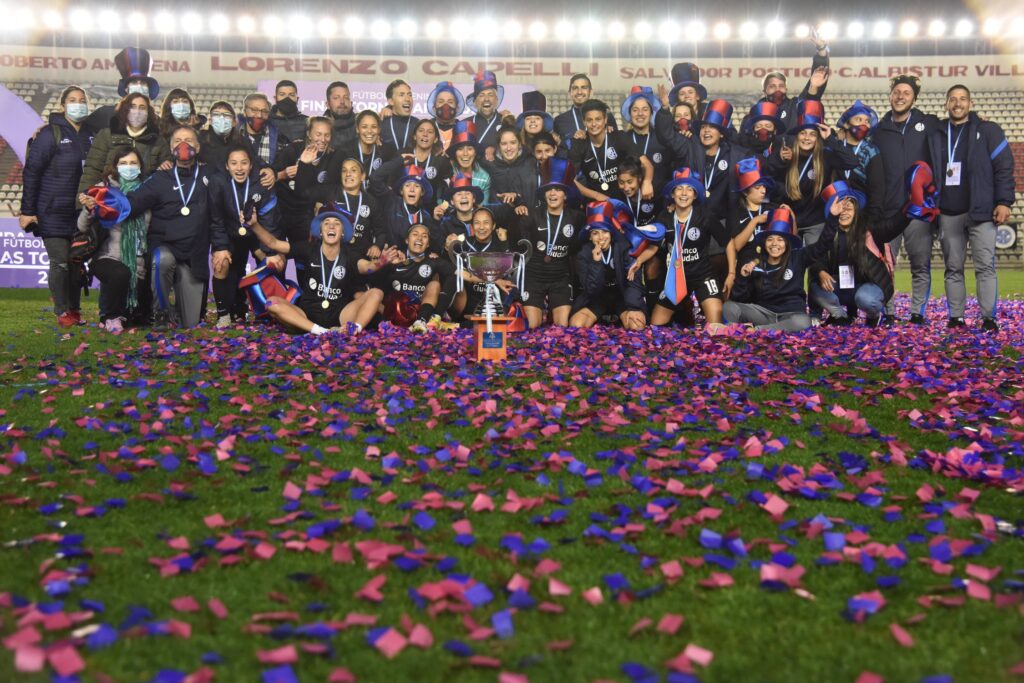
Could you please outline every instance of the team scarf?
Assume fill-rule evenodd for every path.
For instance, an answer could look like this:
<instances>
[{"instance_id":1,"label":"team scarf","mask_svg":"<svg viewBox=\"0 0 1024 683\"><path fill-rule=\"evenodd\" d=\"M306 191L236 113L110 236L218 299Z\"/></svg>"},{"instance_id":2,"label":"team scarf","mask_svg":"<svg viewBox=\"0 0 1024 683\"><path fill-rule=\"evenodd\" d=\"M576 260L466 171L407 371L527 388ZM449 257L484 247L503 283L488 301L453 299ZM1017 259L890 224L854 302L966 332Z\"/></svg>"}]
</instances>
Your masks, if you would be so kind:
<instances>
[{"instance_id":1,"label":"team scarf","mask_svg":"<svg viewBox=\"0 0 1024 683\"><path fill-rule=\"evenodd\" d=\"M147 235L147 225L144 214L124 220L120 225L121 231L121 260L128 269L130 273L127 305L129 309L135 309L138 305L137 287L138 273L138 256L141 246L146 243ZM132 193L142 184L139 179L129 180L119 179L120 190L127 195Z\"/></svg>"}]
</instances>

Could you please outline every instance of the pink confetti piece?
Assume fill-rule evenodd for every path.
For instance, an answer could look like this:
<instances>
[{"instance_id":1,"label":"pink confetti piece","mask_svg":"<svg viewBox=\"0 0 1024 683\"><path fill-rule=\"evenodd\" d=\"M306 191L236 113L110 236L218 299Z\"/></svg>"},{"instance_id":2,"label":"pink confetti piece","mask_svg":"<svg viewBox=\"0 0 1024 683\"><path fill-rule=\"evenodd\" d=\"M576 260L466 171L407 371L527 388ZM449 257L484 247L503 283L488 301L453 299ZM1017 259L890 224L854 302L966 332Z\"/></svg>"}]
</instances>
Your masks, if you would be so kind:
<instances>
[{"instance_id":1,"label":"pink confetti piece","mask_svg":"<svg viewBox=\"0 0 1024 683\"><path fill-rule=\"evenodd\" d=\"M203 518L206 526L212 529L219 528L227 525L223 517L220 513L217 513Z\"/></svg>"},{"instance_id":2,"label":"pink confetti piece","mask_svg":"<svg viewBox=\"0 0 1024 683\"><path fill-rule=\"evenodd\" d=\"M1002 567L990 568L968 563L965 570L968 575L979 580L986 582L990 582L996 578L1002 571Z\"/></svg>"},{"instance_id":3,"label":"pink confetti piece","mask_svg":"<svg viewBox=\"0 0 1024 683\"><path fill-rule=\"evenodd\" d=\"M503 671L499 673L498 679L498 683L529 683L529 680L527 676L523 674Z\"/></svg>"},{"instance_id":4,"label":"pink confetti piece","mask_svg":"<svg viewBox=\"0 0 1024 683\"><path fill-rule=\"evenodd\" d=\"M604 599L600 587L593 587L583 592L582 597L590 604L595 606L603 603Z\"/></svg>"},{"instance_id":5,"label":"pink confetti piece","mask_svg":"<svg viewBox=\"0 0 1024 683\"><path fill-rule=\"evenodd\" d=\"M884 679L881 675L868 671L860 672L860 674L854 683L884 683Z\"/></svg>"},{"instance_id":6,"label":"pink confetti piece","mask_svg":"<svg viewBox=\"0 0 1024 683\"><path fill-rule=\"evenodd\" d=\"M572 588L558 580L554 578L549 578L548 587L549 594L554 597L567 596L572 594Z\"/></svg>"},{"instance_id":7,"label":"pink confetti piece","mask_svg":"<svg viewBox=\"0 0 1024 683\"><path fill-rule=\"evenodd\" d=\"M901 626L898 624L894 623L890 625L890 632L895 640L903 647L908 648L912 648L914 645L914 641L911 635Z\"/></svg>"},{"instance_id":8,"label":"pink confetti piece","mask_svg":"<svg viewBox=\"0 0 1024 683\"><path fill-rule=\"evenodd\" d=\"M226 619L229 613L222 601L217 598L210 598L207 602L207 608L219 619Z\"/></svg>"},{"instance_id":9,"label":"pink confetti piece","mask_svg":"<svg viewBox=\"0 0 1024 683\"><path fill-rule=\"evenodd\" d=\"M691 643L687 645L683 652L683 656L692 662L701 666L706 667L710 664L713 659L714 655L711 651Z\"/></svg>"},{"instance_id":10,"label":"pink confetti piece","mask_svg":"<svg viewBox=\"0 0 1024 683\"><path fill-rule=\"evenodd\" d=\"M478 493L471 504L471 508L474 512L493 511L494 509L494 503L490 496L482 493Z\"/></svg>"},{"instance_id":11,"label":"pink confetti piece","mask_svg":"<svg viewBox=\"0 0 1024 683\"><path fill-rule=\"evenodd\" d=\"M265 665L274 664L292 664L298 662L298 653L294 645L289 644L276 649L257 651L257 658L260 663Z\"/></svg>"},{"instance_id":12,"label":"pink confetti piece","mask_svg":"<svg viewBox=\"0 0 1024 683\"><path fill-rule=\"evenodd\" d=\"M984 601L991 601L992 597L992 592L989 586L977 581L969 581L967 584L967 595L975 600Z\"/></svg>"},{"instance_id":13,"label":"pink confetti piece","mask_svg":"<svg viewBox=\"0 0 1024 683\"><path fill-rule=\"evenodd\" d=\"M253 549L253 554L258 558L262 560L269 560L276 554L277 548L272 544L265 542L259 542Z\"/></svg>"},{"instance_id":14,"label":"pink confetti piece","mask_svg":"<svg viewBox=\"0 0 1024 683\"><path fill-rule=\"evenodd\" d=\"M388 578L386 575L380 574L369 580L355 595L359 598L373 602L379 602L383 600L383 594L379 591L387 582Z\"/></svg>"},{"instance_id":15,"label":"pink confetti piece","mask_svg":"<svg viewBox=\"0 0 1024 683\"><path fill-rule=\"evenodd\" d=\"M175 611L182 612L198 612L200 609L200 605L193 596L182 596L171 600L171 606Z\"/></svg>"},{"instance_id":16,"label":"pink confetti piece","mask_svg":"<svg viewBox=\"0 0 1024 683\"><path fill-rule=\"evenodd\" d=\"M15 669L20 672L30 673L42 671L45 665L46 659L46 653L43 649L30 645L26 645L15 650Z\"/></svg>"},{"instance_id":17,"label":"pink confetti piece","mask_svg":"<svg viewBox=\"0 0 1024 683\"><path fill-rule=\"evenodd\" d=\"M654 623L652 619L645 617L636 622L629 630L628 635L631 637L642 631L651 627Z\"/></svg>"},{"instance_id":18,"label":"pink confetti piece","mask_svg":"<svg viewBox=\"0 0 1024 683\"><path fill-rule=\"evenodd\" d=\"M328 683L357 683L357 678L352 672L345 668L340 667L332 670L332 671L328 679Z\"/></svg>"},{"instance_id":19,"label":"pink confetti piece","mask_svg":"<svg viewBox=\"0 0 1024 683\"><path fill-rule=\"evenodd\" d=\"M75 648L70 645L59 645L51 649L46 654L46 658L52 668L61 676L72 676L84 670L85 668L85 663Z\"/></svg>"},{"instance_id":20,"label":"pink confetti piece","mask_svg":"<svg viewBox=\"0 0 1024 683\"><path fill-rule=\"evenodd\" d=\"M303 493L302 488L290 481L287 481L284 486L282 496L287 499L294 501L299 499Z\"/></svg>"},{"instance_id":21,"label":"pink confetti piece","mask_svg":"<svg viewBox=\"0 0 1024 683\"><path fill-rule=\"evenodd\" d=\"M761 505L764 510L774 517L783 515L789 507L788 503L779 497L773 494L769 494L765 503Z\"/></svg>"},{"instance_id":22,"label":"pink confetti piece","mask_svg":"<svg viewBox=\"0 0 1024 683\"><path fill-rule=\"evenodd\" d=\"M666 579L673 580L681 578L684 574L683 568L678 560L671 560L660 565L659 568Z\"/></svg>"},{"instance_id":23,"label":"pink confetti piece","mask_svg":"<svg viewBox=\"0 0 1024 683\"><path fill-rule=\"evenodd\" d=\"M409 631L408 641L410 645L423 649L427 649L433 646L434 640L432 633L424 624L417 624Z\"/></svg>"},{"instance_id":24,"label":"pink confetti piece","mask_svg":"<svg viewBox=\"0 0 1024 683\"><path fill-rule=\"evenodd\" d=\"M657 626L657 631L671 635L675 635L684 623L684 618L682 615L674 614L665 614L660 620Z\"/></svg>"},{"instance_id":25,"label":"pink confetti piece","mask_svg":"<svg viewBox=\"0 0 1024 683\"><path fill-rule=\"evenodd\" d=\"M390 627L386 632L379 637L373 646L379 651L388 659L392 659L400 653L407 645L407 640L401 633Z\"/></svg>"}]
</instances>

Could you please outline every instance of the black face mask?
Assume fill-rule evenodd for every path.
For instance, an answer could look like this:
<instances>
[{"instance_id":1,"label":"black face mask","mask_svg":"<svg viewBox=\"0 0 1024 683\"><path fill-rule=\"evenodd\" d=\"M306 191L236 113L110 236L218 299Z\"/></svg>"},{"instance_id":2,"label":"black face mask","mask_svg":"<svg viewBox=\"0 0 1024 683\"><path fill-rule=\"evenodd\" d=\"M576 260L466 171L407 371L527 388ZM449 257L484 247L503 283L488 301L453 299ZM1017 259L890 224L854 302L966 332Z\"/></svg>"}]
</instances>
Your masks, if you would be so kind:
<instances>
[{"instance_id":1,"label":"black face mask","mask_svg":"<svg viewBox=\"0 0 1024 683\"><path fill-rule=\"evenodd\" d=\"M277 109L283 116L288 117L295 116L298 112L297 103L289 97L281 100L275 105Z\"/></svg>"}]
</instances>

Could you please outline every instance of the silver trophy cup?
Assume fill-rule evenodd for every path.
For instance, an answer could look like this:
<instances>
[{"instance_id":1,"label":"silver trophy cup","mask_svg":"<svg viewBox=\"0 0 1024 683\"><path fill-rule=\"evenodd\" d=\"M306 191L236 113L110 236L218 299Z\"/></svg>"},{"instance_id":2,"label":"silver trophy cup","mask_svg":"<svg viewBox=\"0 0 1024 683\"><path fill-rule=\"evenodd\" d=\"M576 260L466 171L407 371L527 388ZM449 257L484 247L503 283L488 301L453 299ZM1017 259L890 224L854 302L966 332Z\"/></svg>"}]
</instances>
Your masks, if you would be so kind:
<instances>
[{"instance_id":1,"label":"silver trophy cup","mask_svg":"<svg viewBox=\"0 0 1024 683\"><path fill-rule=\"evenodd\" d=\"M497 281L514 273L517 281L521 284L524 268L532 253L532 246L528 240L520 240L517 246L521 251L498 252L480 251L466 251L461 241L454 241L449 250L456 263L460 283L463 278L463 272L467 271L485 283L485 299L478 307L475 314L486 319L488 332L492 332L492 321L494 317L504 315L501 293Z\"/></svg>"}]
</instances>

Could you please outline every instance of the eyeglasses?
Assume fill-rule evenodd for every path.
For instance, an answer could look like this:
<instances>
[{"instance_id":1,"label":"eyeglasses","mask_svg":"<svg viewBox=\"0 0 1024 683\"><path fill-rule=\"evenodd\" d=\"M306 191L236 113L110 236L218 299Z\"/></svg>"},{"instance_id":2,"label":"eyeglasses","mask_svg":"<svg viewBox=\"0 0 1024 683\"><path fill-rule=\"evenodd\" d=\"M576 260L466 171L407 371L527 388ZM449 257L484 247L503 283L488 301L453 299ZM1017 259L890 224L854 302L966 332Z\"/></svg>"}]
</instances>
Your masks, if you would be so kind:
<instances>
[{"instance_id":1,"label":"eyeglasses","mask_svg":"<svg viewBox=\"0 0 1024 683\"><path fill-rule=\"evenodd\" d=\"M247 107L246 110L247 114L254 116L269 116L270 110L265 108L257 109Z\"/></svg>"}]
</instances>

